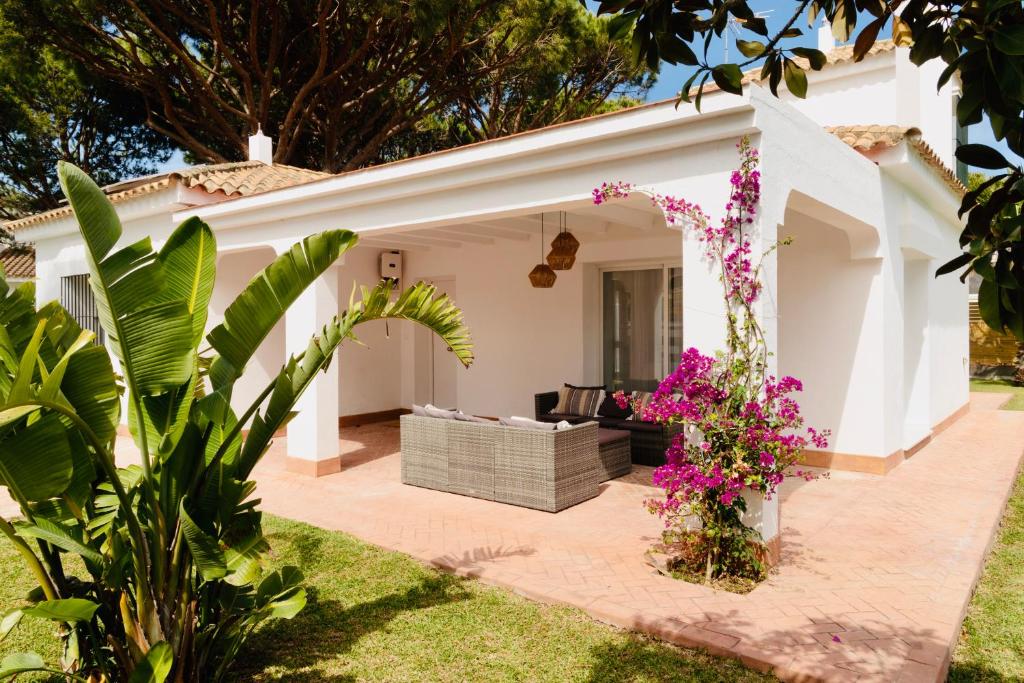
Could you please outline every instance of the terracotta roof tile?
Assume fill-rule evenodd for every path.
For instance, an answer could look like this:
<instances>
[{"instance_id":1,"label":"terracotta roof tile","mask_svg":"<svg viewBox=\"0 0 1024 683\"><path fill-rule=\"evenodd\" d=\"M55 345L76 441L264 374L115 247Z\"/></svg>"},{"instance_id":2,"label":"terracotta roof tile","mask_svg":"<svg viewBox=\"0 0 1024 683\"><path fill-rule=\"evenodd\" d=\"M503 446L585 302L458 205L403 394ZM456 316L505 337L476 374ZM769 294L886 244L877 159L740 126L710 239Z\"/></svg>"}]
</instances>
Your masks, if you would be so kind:
<instances>
[{"instance_id":1,"label":"terracotta roof tile","mask_svg":"<svg viewBox=\"0 0 1024 683\"><path fill-rule=\"evenodd\" d=\"M0 249L0 261L7 278L20 279L31 279L35 277L35 251L31 246L19 245Z\"/></svg>"},{"instance_id":2,"label":"terracotta roof tile","mask_svg":"<svg viewBox=\"0 0 1024 683\"><path fill-rule=\"evenodd\" d=\"M187 188L199 188L211 194L221 192L228 196L247 196L304 183L330 176L328 173L277 164L267 165L257 161L246 161L196 166L177 171L134 179L104 187L111 202L116 203L167 188L175 181ZM4 228L16 231L32 225L72 214L70 206L64 205L55 209L7 223Z\"/></svg>"},{"instance_id":3,"label":"terracotta roof tile","mask_svg":"<svg viewBox=\"0 0 1024 683\"><path fill-rule=\"evenodd\" d=\"M826 127L825 129L856 150L864 153L879 149L888 149L905 142L929 165L937 171L949 187L959 194L966 192L966 188L958 178L953 170L947 166L921 137L921 130L911 127L876 125Z\"/></svg>"}]
</instances>

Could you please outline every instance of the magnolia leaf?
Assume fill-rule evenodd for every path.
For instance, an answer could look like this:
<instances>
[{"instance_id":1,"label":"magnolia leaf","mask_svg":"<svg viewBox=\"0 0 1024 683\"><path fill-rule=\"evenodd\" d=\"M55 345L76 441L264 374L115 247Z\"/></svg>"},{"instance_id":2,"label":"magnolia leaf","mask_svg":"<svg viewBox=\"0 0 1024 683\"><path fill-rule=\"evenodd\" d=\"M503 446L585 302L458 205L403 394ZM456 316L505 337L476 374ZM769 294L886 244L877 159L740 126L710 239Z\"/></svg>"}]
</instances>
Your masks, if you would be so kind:
<instances>
[{"instance_id":1,"label":"magnolia leaf","mask_svg":"<svg viewBox=\"0 0 1024 683\"><path fill-rule=\"evenodd\" d=\"M787 88L795 96L799 98L805 98L807 91L807 77L803 70L792 60L784 58L783 73Z\"/></svg>"},{"instance_id":2,"label":"magnolia leaf","mask_svg":"<svg viewBox=\"0 0 1024 683\"><path fill-rule=\"evenodd\" d=\"M955 153L957 159L969 165L981 168L999 170L1005 169L1011 165L998 150L983 144L973 143L958 146Z\"/></svg>"},{"instance_id":3,"label":"magnolia leaf","mask_svg":"<svg viewBox=\"0 0 1024 683\"><path fill-rule=\"evenodd\" d=\"M734 94L742 94L742 73L737 64L722 64L711 69L711 76L718 87L727 92Z\"/></svg>"},{"instance_id":4,"label":"magnolia leaf","mask_svg":"<svg viewBox=\"0 0 1024 683\"><path fill-rule=\"evenodd\" d=\"M68 599L47 600L23 609L25 615L37 618L65 622L87 621L92 618L99 605L89 600L78 598L66 598Z\"/></svg>"},{"instance_id":5,"label":"magnolia leaf","mask_svg":"<svg viewBox=\"0 0 1024 683\"><path fill-rule=\"evenodd\" d=\"M1000 27L995 30L993 34L993 44L1000 51L1008 55L1017 56L1024 55L1024 24L1014 24Z\"/></svg>"},{"instance_id":6,"label":"magnolia leaf","mask_svg":"<svg viewBox=\"0 0 1024 683\"><path fill-rule=\"evenodd\" d=\"M819 50L811 48L795 47L790 50L795 55L807 59L811 69L816 71L822 69L827 63L827 56Z\"/></svg>"},{"instance_id":7,"label":"magnolia leaf","mask_svg":"<svg viewBox=\"0 0 1024 683\"><path fill-rule=\"evenodd\" d=\"M749 41L737 39L736 44L738 49L745 57L754 58L761 56L765 50L765 44L759 41Z\"/></svg>"}]
</instances>

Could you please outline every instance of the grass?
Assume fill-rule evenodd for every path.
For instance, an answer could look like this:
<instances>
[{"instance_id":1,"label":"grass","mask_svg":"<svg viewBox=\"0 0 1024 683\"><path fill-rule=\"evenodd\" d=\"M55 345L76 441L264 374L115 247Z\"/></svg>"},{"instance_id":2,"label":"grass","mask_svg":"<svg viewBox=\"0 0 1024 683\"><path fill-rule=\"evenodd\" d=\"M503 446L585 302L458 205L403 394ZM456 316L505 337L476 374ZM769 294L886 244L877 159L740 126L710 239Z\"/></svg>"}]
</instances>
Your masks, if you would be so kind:
<instances>
[{"instance_id":1,"label":"grass","mask_svg":"<svg viewBox=\"0 0 1024 683\"><path fill-rule=\"evenodd\" d=\"M1024 472L1017 480L1002 521L1002 525L969 608L958 645L953 654L949 680L956 682L971 682L1024 680L1024 554ZM1011 391L1016 395L1003 409L1024 411L1024 388L988 380L971 380L971 391Z\"/></svg>"},{"instance_id":2,"label":"grass","mask_svg":"<svg viewBox=\"0 0 1024 683\"><path fill-rule=\"evenodd\" d=\"M274 564L296 564L303 569L310 598L307 608L291 621L275 621L252 636L232 676L238 681L603 681L765 681L774 679L746 669L738 662L664 644L595 622L576 609L538 604L502 590L433 570L406 556L365 544L350 536L268 516L264 527L274 550ZM0 612L17 603L33 584L8 542L0 542ZM27 620L0 645L0 655L30 649L52 659L57 654L50 626Z\"/></svg>"},{"instance_id":3,"label":"grass","mask_svg":"<svg viewBox=\"0 0 1024 683\"><path fill-rule=\"evenodd\" d=\"M1024 387L1013 384L1005 380L985 379L970 379L970 391L975 392L989 392L1010 393L1014 394L1002 408L1007 410L1024 411Z\"/></svg>"}]
</instances>

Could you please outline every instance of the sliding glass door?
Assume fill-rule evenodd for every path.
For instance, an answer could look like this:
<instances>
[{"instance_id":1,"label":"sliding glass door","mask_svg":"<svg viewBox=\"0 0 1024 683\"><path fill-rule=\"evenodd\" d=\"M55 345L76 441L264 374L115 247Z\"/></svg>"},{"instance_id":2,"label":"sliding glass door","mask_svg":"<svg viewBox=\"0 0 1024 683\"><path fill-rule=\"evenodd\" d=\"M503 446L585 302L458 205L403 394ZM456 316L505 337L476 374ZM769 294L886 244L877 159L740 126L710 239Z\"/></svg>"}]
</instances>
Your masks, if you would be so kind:
<instances>
[{"instance_id":1,"label":"sliding glass door","mask_svg":"<svg viewBox=\"0 0 1024 683\"><path fill-rule=\"evenodd\" d=\"M682 348L682 268L663 265L626 269L607 269L602 272L602 312L604 383L612 390L652 390L676 363Z\"/></svg>"}]
</instances>

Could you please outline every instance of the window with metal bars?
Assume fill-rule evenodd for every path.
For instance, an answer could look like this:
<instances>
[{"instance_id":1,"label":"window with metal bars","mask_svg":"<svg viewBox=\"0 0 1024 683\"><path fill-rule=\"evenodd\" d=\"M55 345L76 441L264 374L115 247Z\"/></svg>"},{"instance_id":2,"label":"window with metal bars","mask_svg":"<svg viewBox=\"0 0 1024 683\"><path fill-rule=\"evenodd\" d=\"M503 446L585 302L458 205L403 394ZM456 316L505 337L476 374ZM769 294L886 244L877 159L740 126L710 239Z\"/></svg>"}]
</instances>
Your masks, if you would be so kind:
<instances>
[{"instance_id":1,"label":"window with metal bars","mask_svg":"<svg viewBox=\"0 0 1024 683\"><path fill-rule=\"evenodd\" d=\"M105 336L99 321L98 312L93 293L90 287L88 273L61 277L61 289L60 302L76 321L81 328L93 331L96 335L96 343L102 345L105 341Z\"/></svg>"}]
</instances>

